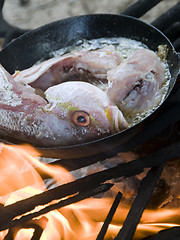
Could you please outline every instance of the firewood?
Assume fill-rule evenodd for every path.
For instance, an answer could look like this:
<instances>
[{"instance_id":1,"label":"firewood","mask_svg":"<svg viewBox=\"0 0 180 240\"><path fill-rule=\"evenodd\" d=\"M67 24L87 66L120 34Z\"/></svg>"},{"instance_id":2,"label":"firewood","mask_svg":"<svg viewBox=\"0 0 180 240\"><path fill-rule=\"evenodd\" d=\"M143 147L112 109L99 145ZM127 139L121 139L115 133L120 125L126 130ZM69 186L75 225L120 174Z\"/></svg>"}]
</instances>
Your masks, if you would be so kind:
<instances>
[{"instance_id":1,"label":"firewood","mask_svg":"<svg viewBox=\"0 0 180 240\"><path fill-rule=\"evenodd\" d=\"M141 182L138 193L136 197L131 206L131 208L123 225L123 226L114 240L130 240L132 239L135 232L137 226L143 213L143 212L149 201L153 191L161 175L164 165L165 164L161 164L161 166L155 167L151 169Z\"/></svg>"},{"instance_id":2,"label":"firewood","mask_svg":"<svg viewBox=\"0 0 180 240\"><path fill-rule=\"evenodd\" d=\"M99 186L94 189L90 190L86 192L81 192L78 194L74 196L68 198L64 200L59 201L58 203L52 204L36 212L30 213L18 219L12 220L7 219L7 218L3 220L0 226L0 231L17 226L23 226L23 224L32 219L40 216L41 215L45 214L53 210L59 209L70 204L75 203L82 200L98 194L109 190L113 185L114 184L106 183L108 184L103 184Z\"/></svg>"},{"instance_id":3,"label":"firewood","mask_svg":"<svg viewBox=\"0 0 180 240\"><path fill-rule=\"evenodd\" d=\"M117 208L119 204L122 197L122 194L119 192L116 197L108 214L100 231L96 239L97 240L103 240L106 233L109 225L111 222Z\"/></svg>"},{"instance_id":4,"label":"firewood","mask_svg":"<svg viewBox=\"0 0 180 240\"><path fill-rule=\"evenodd\" d=\"M31 228L35 230L31 239L31 240L35 240L40 239L41 236L48 222L48 219L46 217L42 217L39 219L32 220L22 224L10 229L9 230L7 234L4 238L4 240L11 240L15 238L19 231L19 230L24 229L26 229Z\"/></svg>"}]
</instances>

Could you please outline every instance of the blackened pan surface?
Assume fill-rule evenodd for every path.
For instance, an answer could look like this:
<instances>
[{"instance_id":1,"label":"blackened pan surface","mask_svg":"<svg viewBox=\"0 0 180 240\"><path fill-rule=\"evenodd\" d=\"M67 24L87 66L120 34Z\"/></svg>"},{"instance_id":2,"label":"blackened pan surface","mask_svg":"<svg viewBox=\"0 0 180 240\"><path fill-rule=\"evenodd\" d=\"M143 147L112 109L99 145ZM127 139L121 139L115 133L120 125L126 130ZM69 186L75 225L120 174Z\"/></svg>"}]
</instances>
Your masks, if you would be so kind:
<instances>
[{"instance_id":1,"label":"blackened pan surface","mask_svg":"<svg viewBox=\"0 0 180 240\"><path fill-rule=\"evenodd\" d=\"M100 38L123 37L129 38L140 41L149 47L151 50L156 51L159 45L164 44L168 46L168 54L167 59L171 75L170 83L166 98L172 90L178 74L179 68L178 56L169 40L159 31L156 28L137 19L129 16L108 14L95 14L93 15L87 15L69 18L51 23L26 33L9 43L0 53L0 61L7 71L13 74L15 70L22 70L32 66L34 64L41 59L48 59L51 52L74 44L74 43L80 39L87 39L87 40ZM155 112L141 122L134 126L126 130L108 137L87 143L71 146L63 147L45 148L37 147L43 156L57 158L79 158L108 152L118 148L118 151L121 151L121 146L127 142L143 128L147 125L151 118L155 114ZM2 137L2 141L11 141L11 136L7 136L6 139Z\"/></svg>"}]
</instances>

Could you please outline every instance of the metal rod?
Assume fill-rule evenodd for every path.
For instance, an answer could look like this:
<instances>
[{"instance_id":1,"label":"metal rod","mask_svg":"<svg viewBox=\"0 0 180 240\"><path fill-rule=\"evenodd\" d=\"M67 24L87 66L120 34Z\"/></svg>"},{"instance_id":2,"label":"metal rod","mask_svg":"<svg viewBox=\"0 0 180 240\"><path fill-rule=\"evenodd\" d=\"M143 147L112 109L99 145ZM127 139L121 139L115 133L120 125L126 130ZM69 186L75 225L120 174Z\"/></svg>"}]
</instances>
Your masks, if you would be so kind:
<instances>
[{"instance_id":1,"label":"metal rod","mask_svg":"<svg viewBox=\"0 0 180 240\"><path fill-rule=\"evenodd\" d=\"M141 0L137 1L137 2L133 4L121 13L123 14L139 18L140 17L142 16L152 8L162 1L164 0Z\"/></svg>"}]
</instances>

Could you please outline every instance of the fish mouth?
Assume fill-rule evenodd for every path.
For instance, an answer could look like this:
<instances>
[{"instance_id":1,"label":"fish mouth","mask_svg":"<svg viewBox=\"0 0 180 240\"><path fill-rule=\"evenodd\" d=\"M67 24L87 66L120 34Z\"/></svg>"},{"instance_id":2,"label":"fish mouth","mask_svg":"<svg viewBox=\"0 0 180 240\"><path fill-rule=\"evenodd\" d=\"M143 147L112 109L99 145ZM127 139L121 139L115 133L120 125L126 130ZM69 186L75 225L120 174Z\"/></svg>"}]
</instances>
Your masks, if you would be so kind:
<instances>
[{"instance_id":1,"label":"fish mouth","mask_svg":"<svg viewBox=\"0 0 180 240\"><path fill-rule=\"evenodd\" d=\"M111 134L119 132L128 128L128 124L124 117L122 113L117 106L111 106L107 108L105 112L107 117L111 124L110 125L110 132Z\"/></svg>"}]
</instances>

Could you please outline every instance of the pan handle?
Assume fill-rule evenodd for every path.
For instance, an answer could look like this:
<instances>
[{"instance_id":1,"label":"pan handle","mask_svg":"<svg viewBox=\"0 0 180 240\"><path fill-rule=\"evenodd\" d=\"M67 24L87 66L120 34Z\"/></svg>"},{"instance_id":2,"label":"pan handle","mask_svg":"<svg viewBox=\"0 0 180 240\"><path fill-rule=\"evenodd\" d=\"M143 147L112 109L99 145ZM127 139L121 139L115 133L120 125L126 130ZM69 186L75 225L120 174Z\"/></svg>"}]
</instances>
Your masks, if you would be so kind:
<instances>
[{"instance_id":1,"label":"pan handle","mask_svg":"<svg viewBox=\"0 0 180 240\"><path fill-rule=\"evenodd\" d=\"M5 19L4 20L3 14L2 12L5 0L1 0L0 5L0 37L3 38L4 38L4 40L2 48L4 47L10 42L14 39L18 37L28 31L30 30L21 29L9 24Z\"/></svg>"}]
</instances>

